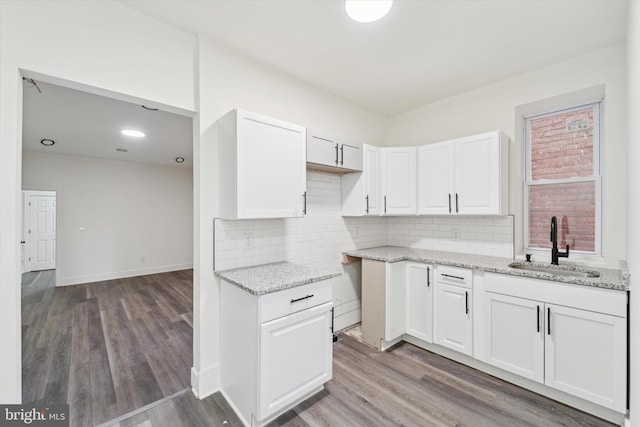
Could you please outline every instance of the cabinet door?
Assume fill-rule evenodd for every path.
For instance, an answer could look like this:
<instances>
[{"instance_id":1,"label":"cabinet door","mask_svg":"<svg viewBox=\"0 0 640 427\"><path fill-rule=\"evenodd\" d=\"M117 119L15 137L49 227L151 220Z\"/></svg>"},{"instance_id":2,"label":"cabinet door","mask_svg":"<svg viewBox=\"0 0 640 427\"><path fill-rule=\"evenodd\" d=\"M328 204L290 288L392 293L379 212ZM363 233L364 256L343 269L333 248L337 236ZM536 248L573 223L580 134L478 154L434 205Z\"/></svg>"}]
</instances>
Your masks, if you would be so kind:
<instances>
[{"instance_id":1,"label":"cabinet door","mask_svg":"<svg viewBox=\"0 0 640 427\"><path fill-rule=\"evenodd\" d=\"M363 161L362 144L352 143L339 143L339 167L355 171L363 171Z\"/></svg>"},{"instance_id":2,"label":"cabinet door","mask_svg":"<svg viewBox=\"0 0 640 427\"><path fill-rule=\"evenodd\" d=\"M434 305L434 342L438 344L449 348L467 355L472 356L473 351L472 346L472 324L471 305L472 299L471 290L456 286L437 283Z\"/></svg>"},{"instance_id":3,"label":"cabinet door","mask_svg":"<svg viewBox=\"0 0 640 427\"><path fill-rule=\"evenodd\" d=\"M500 196L501 192L500 171L501 164L500 159L499 132L492 132L459 139L455 143L455 197L454 204L456 213L463 214L500 214Z\"/></svg>"},{"instance_id":4,"label":"cabinet door","mask_svg":"<svg viewBox=\"0 0 640 427\"><path fill-rule=\"evenodd\" d=\"M381 148L382 170L382 214L391 215L416 215L416 150L413 146L408 148Z\"/></svg>"},{"instance_id":5,"label":"cabinet door","mask_svg":"<svg viewBox=\"0 0 640 427\"><path fill-rule=\"evenodd\" d=\"M380 151L378 147L365 144L363 146L363 159L364 163L363 167L364 193L364 211L365 215L380 215Z\"/></svg>"},{"instance_id":6,"label":"cabinet door","mask_svg":"<svg viewBox=\"0 0 640 427\"><path fill-rule=\"evenodd\" d=\"M626 322L624 318L555 305L547 305L546 315L548 324L545 333L545 381L547 385L622 413L626 406Z\"/></svg>"},{"instance_id":7,"label":"cabinet door","mask_svg":"<svg viewBox=\"0 0 640 427\"><path fill-rule=\"evenodd\" d=\"M393 263L386 263L386 294L385 317L385 340L390 341L401 336L405 331L405 291L406 287L405 283L405 262L397 262Z\"/></svg>"},{"instance_id":8,"label":"cabinet door","mask_svg":"<svg viewBox=\"0 0 640 427\"><path fill-rule=\"evenodd\" d=\"M264 218L303 217L304 195L306 188L306 131L304 127L244 111L238 110L237 137L237 218Z\"/></svg>"},{"instance_id":9,"label":"cabinet door","mask_svg":"<svg viewBox=\"0 0 640 427\"><path fill-rule=\"evenodd\" d=\"M339 155L338 144L334 138L315 132L308 132L307 135L306 150L306 162L322 165L338 167L339 160L338 153Z\"/></svg>"},{"instance_id":10,"label":"cabinet door","mask_svg":"<svg viewBox=\"0 0 640 427\"><path fill-rule=\"evenodd\" d=\"M418 180L417 184L418 192L418 213L428 215L440 215L453 213L454 182L453 145L450 141L441 143L431 144L424 146L418 148Z\"/></svg>"},{"instance_id":11,"label":"cabinet door","mask_svg":"<svg viewBox=\"0 0 640 427\"><path fill-rule=\"evenodd\" d=\"M331 302L262 324L260 328L259 405L258 419L261 421L308 393L319 387L332 377Z\"/></svg>"},{"instance_id":12,"label":"cabinet door","mask_svg":"<svg viewBox=\"0 0 640 427\"><path fill-rule=\"evenodd\" d=\"M416 263L407 263L406 270L407 285L406 306L406 333L429 343L433 342L433 274L432 276L433 269L431 265Z\"/></svg>"},{"instance_id":13,"label":"cabinet door","mask_svg":"<svg viewBox=\"0 0 640 427\"><path fill-rule=\"evenodd\" d=\"M544 304L540 302L487 292L485 296L485 340L486 362L500 368L541 383L544 382Z\"/></svg>"}]
</instances>

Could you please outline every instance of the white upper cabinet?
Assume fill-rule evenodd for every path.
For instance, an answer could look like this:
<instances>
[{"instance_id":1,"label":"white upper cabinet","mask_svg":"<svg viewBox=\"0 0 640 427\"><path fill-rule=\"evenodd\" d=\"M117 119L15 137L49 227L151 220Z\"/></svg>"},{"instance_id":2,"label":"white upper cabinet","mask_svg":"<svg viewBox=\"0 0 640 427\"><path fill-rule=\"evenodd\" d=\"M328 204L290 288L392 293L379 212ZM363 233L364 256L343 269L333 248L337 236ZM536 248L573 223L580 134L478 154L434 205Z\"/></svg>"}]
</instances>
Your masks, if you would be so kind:
<instances>
[{"instance_id":1,"label":"white upper cabinet","mask_svg":"<svg viewBox=\"0 0 640 427\"><path fill-rule=\"evenodd\" d=\"M333 137L308 130L307 133L306 162L312 164L337 167L339 162L339 153L337 139Z\"/></svg>"},{"instance_id":2,"label":"white upper cabinet","mask_svg":"<svg viewBox=\"0 0 640 427\"><path fill-rule=\"evenodd\" d=\"M363 164L362 143L344 141L332 136L318 132L308 130L306 143L307 147L307 155L306 159L309 169L315 169L327 172L345 173L362 171Z\"/></svg>"},{"instance_id":3,"label":"white upper cabinet","mask_svg":"<svg viewBox=\"0 0 640 427\"><path fill-rule=\"evenodd\" d=\"M371 145L363 144L362 149L362 173L347 174L342 176L342 216L380 215L380 148Z\"/></svg>"},{"instance_id":4,"label":"white upper cabinet","mask_svg":"<svg viewBox=\"0 0 640 427\"><path fill-rule=\"evenodd\" d=\"M216 122L215 131L219 153L219 189L221 197L220 215L224 219L245 219L303 217L306 210L306 129L301 126L238 109L228 113Z\"/></svg>"},{"instance_id":5,"label":"white upper cabinet","mask_svg":"<svg viewBox=\"0 0 640 427\"><path fill-rule=\"evenodd\" d=\"M397 148L380 148L381 158L382 215L413 215L417 214L416 201L416 147L407 147Z\"/></svg>"},{"instance_id":6,"label":"white upper cabinet","mask_svg":"<svg viewBox=\"0 0 640 427\"><path fill-rule=\"evenodd\" d=\"M452 213L452 198L455 194L454 181L454 170L453 145L449 142L442 142L419 147L417 152L418 158L418 213L424 215L436 215Z\"/></svg>"},{"instance_id":7,"label":"white upper cabinet","mask_svg":"<svg viewBox=\"0 0 640 427\"><path fill-rule=\"evenodd\" d=\"M508 138L500 131L490 132L425 146L418 148L418 167L419 171L418 188L418 214L504 215L508 213Z\"/></svg>"},{"instance_id":8,"label":"white upper cabinet","mask_svg":"<svg viewBox=\"0 0 640 427\"><path fill-rule=\"evenodd\" d=\"M363 171L363 152L362 148L363 144L355 142L338 140L339 152L339 167L340 167L346 170L355 171Z\"/></svg>"}]
</instances>

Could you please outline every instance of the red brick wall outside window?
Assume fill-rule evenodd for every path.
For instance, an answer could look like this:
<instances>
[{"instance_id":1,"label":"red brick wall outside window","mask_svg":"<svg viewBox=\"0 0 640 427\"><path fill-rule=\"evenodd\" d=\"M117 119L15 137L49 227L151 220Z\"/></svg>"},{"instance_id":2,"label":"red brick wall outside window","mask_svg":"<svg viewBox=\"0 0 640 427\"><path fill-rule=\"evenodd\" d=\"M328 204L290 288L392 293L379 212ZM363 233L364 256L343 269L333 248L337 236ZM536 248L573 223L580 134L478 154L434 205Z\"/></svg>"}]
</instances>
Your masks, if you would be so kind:
<instances>
[{"instance_id":1,"label":"red brick wall outside window","mask_svg":"<svg viewBox=\"0 0 640 427\"><path fill-rule=\"evenodd\" d=\"M598 110L593 104L579 109L558 112L553 114L528 119L528 182L529 248L549 249L551 245L550 238L550 218L555 215L558 220L558 244L561 250L568 244L571 250L589 252L596 252L596 186L598 182L594 168L594 156L599 156L594 151L594 129L598 129L594 124L594 114L599 118Z\"/></svg>"}]
</instances>

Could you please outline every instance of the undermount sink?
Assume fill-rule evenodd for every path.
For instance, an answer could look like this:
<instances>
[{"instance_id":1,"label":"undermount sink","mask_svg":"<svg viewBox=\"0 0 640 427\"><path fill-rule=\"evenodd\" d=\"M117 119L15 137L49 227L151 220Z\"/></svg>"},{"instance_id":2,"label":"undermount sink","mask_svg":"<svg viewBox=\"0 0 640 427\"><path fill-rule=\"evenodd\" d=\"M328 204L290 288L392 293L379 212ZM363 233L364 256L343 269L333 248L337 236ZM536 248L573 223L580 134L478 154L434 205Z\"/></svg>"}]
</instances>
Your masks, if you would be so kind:
<instances>
[{"instance_id":1,"label":"undermount sink","mask_svg":"<svg viewBox=\"0 0 640 427\"><path fill-rule=\"evenodd\" d=\"M544 265L519 262L509 263L509 267L522 270L547 273L555 275L559 275L566 276L584 278L595 278L600 277L600 273L592 270L582 269L575 267Z\"/></svg>"}]
</instances>

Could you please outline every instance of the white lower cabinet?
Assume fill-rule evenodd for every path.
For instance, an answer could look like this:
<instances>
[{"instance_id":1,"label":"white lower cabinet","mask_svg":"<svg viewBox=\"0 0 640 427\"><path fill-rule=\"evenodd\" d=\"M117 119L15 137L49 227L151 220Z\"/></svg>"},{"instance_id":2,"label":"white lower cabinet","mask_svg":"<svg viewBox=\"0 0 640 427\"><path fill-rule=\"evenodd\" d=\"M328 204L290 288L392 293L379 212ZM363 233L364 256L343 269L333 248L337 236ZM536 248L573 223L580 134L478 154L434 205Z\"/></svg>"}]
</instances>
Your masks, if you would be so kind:
<instances>
[{"instance_id":1,"label":"white lower cabinet","mask_svg":"<svg viewBox=\"0 0 640 427\"><path fill-rule=\"evenodd\" d=\"M497 367L541 383L544 381L544 320L543 316L544 304L526 299L491 293L485 293L486 330L485 334L486 342L487 362Z\"/></svg>"},{"instance_id":2,"label":"white lower cabinet","mask_svg":"<svg viewBox=\"0 0 640 427\"><path fill-rule=\"evenodd\" d=\"M627 333L626 310L626 295L622 292L596 288L580 287L533 279L521 279L510 276L487 274L485 284L488 290L511 293L517 296L493 292L485 292L485 362L507 371L618 412L626 412Z\"/></svg>"},{"instance_id":3,"label":"white lower cabinet","mask_svg":"<svg viewBox=\"0 0 640 427\"><path fill-rule=\"evenodd\" d=\"M221 390L245 425L257 426L264 425L283 412L322 389L322 385L332 378L332 335L331 324L332 292L334 278L264 295L257 296L221 279L220 329L221 373Z\"/></svg>"},{"instance_id":4,"label":"white lower cabinet","mask_svg":"<svg viewBox=\"0 0 640 427\"><path fill-rule=\"evenodd\" d=\"M470 356L473 356L473 317L471 312L472 296L472 270L438 265L436 269L436 289L434 305L434 343L441 345Z\"/></svg>"},{"instance_id":5,"label":"white lower cabinet","mask_svg":"<svg viewBox=\"0 0 640 427\"><path fill-rule=\"evenodd\" d=\"M626 319L620 317L555 305L547 305L547 323L545 337L545 384L565 392L621 412L626 408Z\"/></svg>"},{"instance_id":6,"label":"white lower cabinet","mask_svg":"<svg viewBox=\"0 0 640 427\"><path fill-rule=\"evenodd\" d=\"M433 342L433 266L421 263L409 262L406 265L406 334L410 335L429 343Z\"/></svg>"},{"instance_id":7,"label":"white lower cabinet","mask_svg":"<svg viewBox=\"0 0 640 427\"><path fill-rule=\"evenodd\" d=\"M331 304L327 303L298 313L261 324L260 329L260 393L260 418L268 417L320 386L332 377L332 347L326 343L331 341Z\"/></svg>"}]
</instances>

